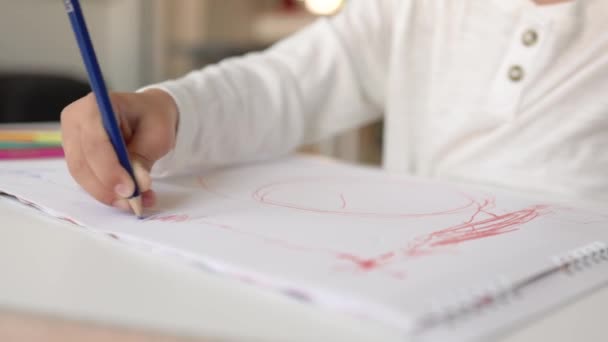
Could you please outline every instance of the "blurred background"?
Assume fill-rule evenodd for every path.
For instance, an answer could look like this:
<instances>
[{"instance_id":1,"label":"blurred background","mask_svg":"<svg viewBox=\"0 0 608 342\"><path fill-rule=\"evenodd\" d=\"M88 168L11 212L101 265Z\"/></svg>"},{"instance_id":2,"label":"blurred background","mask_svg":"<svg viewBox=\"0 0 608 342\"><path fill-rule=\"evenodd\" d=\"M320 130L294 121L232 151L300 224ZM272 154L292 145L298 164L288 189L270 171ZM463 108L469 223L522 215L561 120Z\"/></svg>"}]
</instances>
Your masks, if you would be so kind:
<instances>
[{"instance_id":1,"label":"blurred background","mask_svg":"<svg viewBox=\"0 0 608 342\"><path fill-rule=\"evenodd\" d=\"M297 31L318 18L338 13L347 0L81 0L89 28L108 87L114 91L132 91L144 85L180 76L189 71L226 58L264 49L279 40ZM86 73L61 0L0 0L0 123L58 121L61 110L68 104L89 92ZM380 164L382 126L381 122L313 146L306 146L303 150L357 162Z\"/></svg>"}]
</instances>

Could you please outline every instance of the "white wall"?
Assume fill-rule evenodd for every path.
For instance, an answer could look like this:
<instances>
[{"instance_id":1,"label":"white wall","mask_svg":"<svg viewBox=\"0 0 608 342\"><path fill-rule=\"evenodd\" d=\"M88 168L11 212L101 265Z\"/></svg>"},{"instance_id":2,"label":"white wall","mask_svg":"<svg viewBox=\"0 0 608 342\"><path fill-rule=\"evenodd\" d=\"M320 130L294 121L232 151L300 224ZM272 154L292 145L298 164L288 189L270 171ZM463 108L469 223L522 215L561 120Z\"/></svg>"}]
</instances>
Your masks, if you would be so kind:
<instances>
[{"instance_id":1,"label":"white wall","mask_svg":"<svg viewBox=\"0 0 608 342\"><path fill-rule=\"evenodd\" d=\"M62 1L58 0L0 0L0 70L23 71L59 72L86 79L86 74ZM139 0L81 0L83 9L102 69L109 87L115 90L133 90L147 82L149 77L145 74L144 65L146 67L144 46L149 47L144 41L146 28L144 27L143 8L150 5L153 1ZM145 21L149 26L151 21Z\"/></svg>"}]
</instances>

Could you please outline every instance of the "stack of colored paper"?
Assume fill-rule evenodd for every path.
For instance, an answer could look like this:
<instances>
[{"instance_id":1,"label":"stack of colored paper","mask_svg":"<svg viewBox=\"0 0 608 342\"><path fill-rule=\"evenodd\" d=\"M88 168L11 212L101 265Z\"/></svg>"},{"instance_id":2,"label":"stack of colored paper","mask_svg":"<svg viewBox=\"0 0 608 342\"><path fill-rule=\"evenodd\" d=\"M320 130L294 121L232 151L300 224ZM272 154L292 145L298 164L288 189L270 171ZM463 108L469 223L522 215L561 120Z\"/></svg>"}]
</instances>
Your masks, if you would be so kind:
<instances>
[{"instance_id":1,"label":"stack of colored paper","mask_svg":"<svg viewBox=\"0 0 608 342\"><path fill-rule=\"evenodd\" d=\"M61 134L59 131L39 130L4 130L0 129L0 159L25 159L48 158L60 158L64 156L64 152L62 146Z\"/></svg>"}]
</instances>

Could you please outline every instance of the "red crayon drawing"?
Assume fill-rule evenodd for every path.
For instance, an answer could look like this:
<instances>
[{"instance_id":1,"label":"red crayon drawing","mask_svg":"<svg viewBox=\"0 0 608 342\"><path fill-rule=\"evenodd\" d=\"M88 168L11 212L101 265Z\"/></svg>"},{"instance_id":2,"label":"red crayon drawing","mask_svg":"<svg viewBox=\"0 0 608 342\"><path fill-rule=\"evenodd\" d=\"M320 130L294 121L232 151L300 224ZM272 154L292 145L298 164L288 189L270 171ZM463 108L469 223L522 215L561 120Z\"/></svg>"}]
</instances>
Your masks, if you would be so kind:
<instances>
[{"instance_id":1,"label":"red crayon drawing","mask_svg":"<svg viewBox=\"0 0 608 342\"><path fill-rule=\"evenodd\" d=\"M518 231L526 224L551 211L547 205L534 205L518 210L503 212L497 210L494 198L477 199L470 195L455 191L446 193L450 201L441 202L445 208L432 212L411 212L405 210L384 212L358 209L352 206L348 196L353 187L361 186L360 182L342 180L337 182L340 186L336 187L336 180L310 179L300 179L283 182L276 182L261 187L252 192L251 198L259 203L306 213L353 216L384 219L420 219L424 224L424 217L431 217L452 215L456 218L466 215L465 221L432 232L413 239L375 256L365 256L354 253L315 246L310 246L276 237L267 236L230 225L213 222L203 217L197 218L201 223L242 235L292 251L325 254L357 270L365 273L380 270L396 279L405 279L406 271L392 267L396 262L424 257L445 251L447 247L455 247L468 242L495 237ZM283 195L295 191L308 191L315 195L315 185L319 188L320 196L311 198L321 198L320 203L312 201L305 203L286 200L300 197ZM404 187L407 192L421 189L410 190L407 184L397 182L388 184L385 182L365 184L371 188L377 186ZM215 191L199 177L198 182L206 191L226 199L238 199ZM157 217L156 220L167 222L179 222L190 219L181 215L173 215L165 217ZM322 185L329 184L334 187L330 190L319 185L319 181ZM459 205L452 205L455 200L460 201ZM340 185L346 191L341 191ZM327 194L332 198L326 199Z\"/></svg>"},{"instance_id":2,"label":"red crayon drawing","mask_svg":"<svg viewBox=\"0 0 608 342\"><path fill-rule=\"evenodd\" d=\"M486 211L485 207L494 202L488 202L481 203L475 214L467 222L443 229L415 239L405 250L405 255L410 256L420 256L434 253L438 248L500 235L516 231L523 225L548 212L548 206L539 205L530 207L520 210L499 215ZM483 213L490 217L481 218L477 218Z\"/></svg>"},{"instance_id":3,"label":"red crayon drawing","mask_svg":"<svg viewBox=\"0 0 608 342\"><path fill-rule=\"evenodd\" d=\"M206 218L206 216L202 215L193 216L193 215L181 213L157 213L159 214L152 215L142 220L142 221L147 222L151 221L169 223L182 223L186 222L199 221Z\"/></svg>"},{"instance_id":4,"label":"red crayon drawing","mask_svg":"<svg viewBox=\"0 0 608 342\"><path fill-rule=\"evenodd\" d=\"M408 258L432 255L447 246L453 246L472 241L492 237L517 231L523 225L548 212L548 206L539 205L508 213L498 215L488 211L488 208L494 208L494 200L484 200L478 207L475 213L467 222L436 231L413 240L399 253L395 251L388 252L376 257L368 258L345 253L336 254L338 259L349 261L361 270L370 271L383 267L402 257ZM479 218L483 213L490 217Z\"/></svg>"},{"instance_id":5,"label":"red crayon drawing","mask_svg":"<svg viewBox=\"0 0 608 342\"><path fill-rule=\"evenodd\" d=\"M334 180L309 178L311 179L298 179L282 182L270 183L255 190L252 194L252 198L259 203L277 207L318 214L353 216L372 218L412 218L454 214L468 210L475 205L475 201L467 195L458 191L450 191L446 195L460 203L455 204L451 203L446 207L430 212L420 208L404 210L400 208L395 210L380 208L372 210L365 208L355 208L350 205L346 195L348 191L333 191L324 188L325 184L335 186L336 183L347 189L365 186L367 190L378 188L394 191L413 192L419 190L420 184L396 181L392 182L380 181L382 182L363 183L357 180ZM295 199L284 199L280 194L306 189L316 189L320 189L318 199L325 200L335 198L335 206L331 209L321 202L301 202ZM439 202L438 206L447 205ZM206 190L210 188L205 185Z\"/></svg>"},{"instance_id":6,"label":"red crayon drawing","mask_svg":"<svg viewBox=\"0 0 608 342\"><path fill-rule=\"evenodd\" d=\"M185 222L190 221L190 216L185 214L168 214L166 215L154 215L143 220L146 221L151 221L170 222L174 222L176 223L181 222Z\"/></svg>"},{"instance_id":7,"label":"red crayon drawing","mask_svg":"<svg viewBox=\"0 0 608 342\"><path fill-rule=\"evenodd\" d=\"M392 259L396 256L396 252L389 252L373 258L363 258L355 255L344 253L338 253L337 256L338 259L345 260L351 262L357 266L360 270L369 271L374 270L388 263Z\"/></svg>"}]
</instances>

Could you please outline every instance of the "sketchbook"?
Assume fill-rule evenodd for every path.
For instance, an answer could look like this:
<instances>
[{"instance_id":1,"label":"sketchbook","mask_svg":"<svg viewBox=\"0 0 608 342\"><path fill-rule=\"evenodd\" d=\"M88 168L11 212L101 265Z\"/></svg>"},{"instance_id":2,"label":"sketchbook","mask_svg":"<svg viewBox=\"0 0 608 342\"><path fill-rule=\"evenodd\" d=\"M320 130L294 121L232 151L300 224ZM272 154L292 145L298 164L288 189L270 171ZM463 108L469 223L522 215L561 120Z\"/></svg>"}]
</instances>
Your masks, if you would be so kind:
<instances>
[{"instance_id":1,"label":"sketchbook","mask_svg":"<svg viewBox=\"0 0 608 342\"><path fill-rule=\"evenodd\" d=\"M0 163L0 191L52 216L123 242L128 246L176 258L206 272L218 273L326 310L333 310L365 320L374 320L402 333L405 341L474 341L497 335L608 283L608 216L607 211L534 200L513 194L387 173L377 169L321 158L296 155L283 159L206 172L196 175L154 181L160 204L142 220L97 203L74 183L63 160L45 160Z\"/></svg>"}]
</instances>

